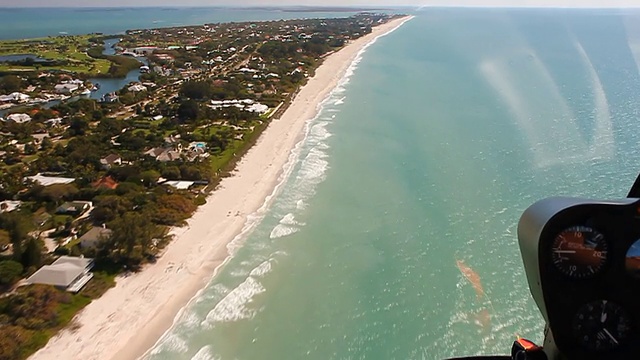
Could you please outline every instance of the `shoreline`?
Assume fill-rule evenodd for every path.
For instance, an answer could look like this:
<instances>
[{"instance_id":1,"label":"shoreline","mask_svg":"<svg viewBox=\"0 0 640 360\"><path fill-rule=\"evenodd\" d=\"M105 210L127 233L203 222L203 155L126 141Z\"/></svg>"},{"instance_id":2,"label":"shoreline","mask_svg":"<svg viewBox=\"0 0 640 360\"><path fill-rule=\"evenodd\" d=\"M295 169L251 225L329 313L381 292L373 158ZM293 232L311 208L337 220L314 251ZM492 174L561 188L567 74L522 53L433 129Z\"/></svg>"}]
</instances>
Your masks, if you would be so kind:
<instances>
[{"instance_id":1,"label":"shoreline","mask_svg":"<svg viewBox=\"0 0 640 360\"><path fill-rule=\"evenodd\" d=\"M375 27L371 33L353 41L326 58L279 119L274 119L260 136L256 143L238 162L232 176L222 180L218 187L188 221L188 226L171 230L175 237L155 264L147 265L141 272L125 277L119 276L115 286L80 312L72 322L77 325L63 330L51 339L48 344L33 355L29 359L72 358L95 359L135 359L146 354L172 326L182 311L201 291L233 254L232 247L236 247L259 220L252 221L249 217L264 213L290 171L296 159L295 150L303 140L308 123L316 117L323 103L339 83L353 63L367 47L380 37L390 33L412 18L408 16Z\"/></svg>"}]
</instances>

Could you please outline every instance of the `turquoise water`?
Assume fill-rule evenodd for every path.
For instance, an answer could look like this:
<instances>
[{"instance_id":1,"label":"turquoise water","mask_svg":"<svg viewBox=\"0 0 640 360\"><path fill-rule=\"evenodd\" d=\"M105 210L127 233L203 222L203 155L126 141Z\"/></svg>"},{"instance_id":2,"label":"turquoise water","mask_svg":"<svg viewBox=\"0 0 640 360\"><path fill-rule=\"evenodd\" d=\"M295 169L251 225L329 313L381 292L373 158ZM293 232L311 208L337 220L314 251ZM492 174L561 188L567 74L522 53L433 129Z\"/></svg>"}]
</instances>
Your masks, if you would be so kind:
<instances>
[{"instance_id":1,"label":"turquoise water","mask_svg":"<svg viewBox=\"0 0 640 360\"><path fill-rule=\"evenodd\" d=\"M623 198L640 168L640 47L639 14L602 11L435 9L423 13L371 46L309 124L306 140L295 151L298 156L269 211L253 216L254 231L231 246L234 257L182 313L175 325L148 354L147 359L439 359L450 356L508 352L516 334L541 342L543 324L528 291L516 239L516 223L523 210L537 199L554 195ZM478 273L486 296L478 296L455 264L460 261Z\"/></svg>"}]
</instances>

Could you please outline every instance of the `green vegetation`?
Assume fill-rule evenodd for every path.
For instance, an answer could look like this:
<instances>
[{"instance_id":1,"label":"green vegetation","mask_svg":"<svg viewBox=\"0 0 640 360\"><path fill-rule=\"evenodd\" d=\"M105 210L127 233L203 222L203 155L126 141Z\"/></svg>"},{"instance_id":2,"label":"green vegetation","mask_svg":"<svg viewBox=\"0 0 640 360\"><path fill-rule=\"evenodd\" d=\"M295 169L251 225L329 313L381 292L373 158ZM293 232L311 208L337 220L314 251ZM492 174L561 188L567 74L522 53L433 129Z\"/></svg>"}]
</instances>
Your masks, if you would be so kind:
<instances>
[{"instance_id":1,"label":"green vegetation","mask_svg":"<svg viewBox=\"0 0 640 360\"><path fill-rule=\"evenodd\" d=\"M32 58L28 58L10 62L0 63L0 73L18 73L34 71L62 71L72 73L85 74L89 76L124 77L129 70L141 66L135 59L118 56L102 56L102 38L89 35L80 36L58 36L39 39L19 40L6 40L0 41L0 55L29 54L34 55L41 59L36 61Z\"/></svg>"},{"instance_id":2,"label":"green vegetation","mask_svg":"<svg viewBox=\"0 0 640 360\"><path fill-rule=\"evenodd\" d=\"M9 360L24 359L46 344L49 339L71 322L76 313L106 291L106 288L98 289L96 284L106 287L112 285L107 281L100 279L80 293L73 295L45 285L33 285L21 288L14 294L0 299L0 317L2 325L0 327L0 359Z\"/></svg>"}]
</instances>

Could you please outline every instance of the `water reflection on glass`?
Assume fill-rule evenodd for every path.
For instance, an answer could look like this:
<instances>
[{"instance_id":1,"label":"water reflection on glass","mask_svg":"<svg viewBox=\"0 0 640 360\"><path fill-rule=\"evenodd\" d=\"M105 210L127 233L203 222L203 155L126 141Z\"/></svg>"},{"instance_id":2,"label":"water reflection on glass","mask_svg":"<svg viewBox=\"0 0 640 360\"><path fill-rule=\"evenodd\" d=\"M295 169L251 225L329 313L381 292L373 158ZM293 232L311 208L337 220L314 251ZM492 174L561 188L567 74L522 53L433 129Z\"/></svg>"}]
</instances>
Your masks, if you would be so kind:
<instances>
[{"instance_id":1,"label":"water reflection on glass","mask_svg":"<svg viewBox=\"0 0 640 360\"><path fill-rule=\"evenodd\" d=\"M637 278L640 278L640 240L636 240L638 241L634 242L627 252L626 256L625 265L627 272L631 275Z\"/></svg>"}]
</instances>

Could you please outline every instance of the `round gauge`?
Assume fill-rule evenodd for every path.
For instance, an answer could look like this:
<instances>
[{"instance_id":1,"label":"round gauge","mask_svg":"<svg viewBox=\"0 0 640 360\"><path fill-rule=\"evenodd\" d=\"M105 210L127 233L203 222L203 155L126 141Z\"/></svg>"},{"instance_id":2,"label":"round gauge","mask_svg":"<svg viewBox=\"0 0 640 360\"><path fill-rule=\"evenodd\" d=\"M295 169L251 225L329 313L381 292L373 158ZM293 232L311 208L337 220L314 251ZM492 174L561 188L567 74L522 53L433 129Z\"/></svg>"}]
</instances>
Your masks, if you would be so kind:
<instances>
[{"instance_id":1,"label":"round gauge","mask_svg":"<svg viewBox=\"0 0 640 360\"><path fill-rule=\"evenodd\" d=\"M587 278L596 275L603 267L607 259L608 246L604 236L600 233L589 227L583 226L575 226L566 229L557 235L552 246L552 260L556 268L562 273L571 278Z\"/></svg>"},{"instance_id":2,"label":"round gauge","mask_svg":"<svg viewBox=\"0 0 640 360\"><path fill-rule=\"evenodd\" d=\"M592 351L603 351L614 350L623 344L630 336L632 332L632 326L631 321L622 307L605 299L588 303L578 310L573 319L573 329L574 335L579 344L587 350Z\"/></svg>"}]
</instances>

